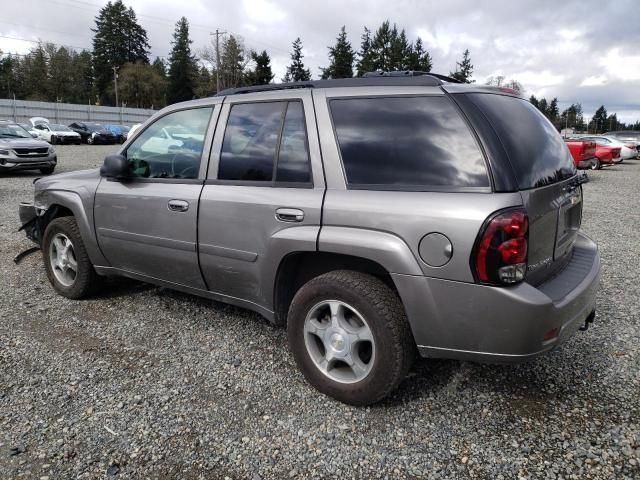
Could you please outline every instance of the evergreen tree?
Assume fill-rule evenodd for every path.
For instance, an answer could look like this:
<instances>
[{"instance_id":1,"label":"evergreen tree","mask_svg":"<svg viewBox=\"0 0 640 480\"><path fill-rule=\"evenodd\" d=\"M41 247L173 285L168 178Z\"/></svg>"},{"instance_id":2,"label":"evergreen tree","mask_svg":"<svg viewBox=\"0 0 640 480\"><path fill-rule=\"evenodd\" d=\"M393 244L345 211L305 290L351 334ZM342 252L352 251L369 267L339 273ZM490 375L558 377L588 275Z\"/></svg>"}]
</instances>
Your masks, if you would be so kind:
<instances>
[{"instance_id":1,"label":"evergreen tree","mask_svg":"<svg viewBox=\"0 0 640 480\"><path fill-rule=\"evenodd\" d=\"M463 83L473 83L476 81L471 79L473 71L473 66L470 59L470 53L468 49L466 49L463 54L463 58L460 62L456 62L456 71L449 73L451 77Z\"/></svg>"},{"instance_id":2,"label":"evergreen tree","mask_svg":"<svg viewBox=\"0 0 640 480\"><path fill-rule=\"evenodd\" d=\"M408 70L417 71L430 72L432 68L432 60L430 54L424 49L422 41L420 37L418 37L414 45L409 50L407 68Z\"/></svg>"},{"instance_id":3,"label":"evergreen tree","mask_svg":"<svg viewBox=\"0 0 640 480\"><path fill-rule=\"evenodd\" d=\"M49 100L47 95L48 69L46 53L42 44L38 44L24 59L22 63L24 82L24 93L27 100L34 100L45 101Z\"/></svg>"},{"instance_id":4,"label":"evergreen tree","mask_svg":"<svg viewBox=\"0 0 640 480\"><path fill-rule=\"evenodd\" d=\"M596 133L603 132L609 127L607 123L608 117L606 108L602 104L596 111L591 121L592 128L594 128Z\"/></svg>"},{"instance_id":5,"label":"evergreen tree","mask_svg":"<svg viewBox=\"0 0 640 480\"><path fill-rule=\"evenodd\" d=\"M355 58L355 53L347 39L347 35L345 30L345 26L342 26L341 30L336 40L336 44L332 47L328 47L329 51L330 65L326 68L322 68L322 79L333 78L349 78L353 77L353 65Z\"/></svg>"},{"instance_id":6,"label":"evergreen tree","mask_svg":"<svg viewBox=\"0 0 640 480\"><path fill-rule=\"evenodd\" d=\"M255 69L249 73L248 78L249 83L253 85L265 85L271 83L274 77L271 67L271 60L265 49L259 54L256 52L251 52L251 58L255 63Z\"/></svg>"},{"instance_id":7,"label":"evergreen tree","mask_svg":"<svg viewBox=\"0 0 640 480\"><path fill-rule=\"evenodd\" d=\"M192 55L190 46L192 42L189 36L189 25L186 17L182 17L176 24L175 30L173 35L172 48L169 61L167 99L169 104L192 99L195 97L195 85L198 73L197 59Z\"/></svg>"},{"instance_id":8,"label":"evergreen tree","mask_svg":"<svg viewBox=\"0 0 640 480\"><path fill-rule=\"evenodd\" d=\"M203 98L211 95L215 90L214 78L211 73L206 66L202 65L199 69L195 89L195 93L198 98Z\"/></svg>"},{"instance_id":9,"label":"evergreen tree","mask_svg":"<svg viewBox=\"0 0 640 480\"><path fill-rule=\"evenodd\" d=\"M54 44L46 44L45 48L48 58L48 68L47 97L54 101L70 102L72 99L72 88L75 80L72 65L72 57L68 49L64 47L57 48Z\"/></svg>"},{"instance_id":10,"label":"evergreen tree","mask_svg":"<svg viewBox=\"0 0 640 480\"><path fill-rule=\"evenodd\" d=\"M114 73L113 67L119 68L126 63L134 63L140 61L148 63L148 53L149 45L146 30L138 24L135 13L131 7L127 9L122 0L117 0L113 2L109 1L100 11L95 20L96 27L92 30L95 34L93 40L93 52L95 81L101 100L107 104L113 98L111 93Z\"/></svg>"},{"instance_id":11,"label":"evergreen tree","mask_svg":"<svg viewBox=\"0 0 640 480\"><path fill-rule=\"evenodd\" d=\"M377 30L373 38L371 46L371 54L373 70L390 71L394 69L392 62L395 58L393 50L394 45L397 49L398 36L396 26L391 28L389 20L386 20Z\"/></svg>"},{"instance_id":12,"label":"evergreen tree","mask_svg":"<svg viewBox=\"0 0 640 480\"><path fill-rule=\"evenodd\" d=\"M358 55L359 58L356 65L357 69L357 76L362 77L365 73L374 71L374 68L372 54L372 42L371 31L365 26L363 35L361 37L361 46Z\"/></svg>"},{"instance_id":13,"label":"evergreen tree","mask_svg":"<svg viewBox=\"0 0 640 480\"><path fill-rule=\"evenodd\" d=\"M537 108L539 108L539 100L532 94L529 100L531 104Z\"/></svg>"},{"instance_id":14,"label":"evergreen tree","mask_svg":"<svg viewBox=\"0 0 640 480\"><path fill-rule=\"evenodd\" d=\"M291 63L287 68L286 74L283 80L284 82L297 81L307 81L311 79L311 75L309 69L305 68L304 64L302 60L303 56L302 51L302 43L299 37L292 43L293 51L291 55Z\"/></svg>"},{"instance_id":15,"label":"evergreen tree","mask_svg":"<svg viewBox=\"0 0 640 480\"><path fill-rule=\"evenodd\" d=\"M220 62L220 76L221 88L233 88L243 85L245 80L245 69L246 63L244 46L242 40L234 35L231 35L223 41Z\"/></svg>"},{"instance_id":16,"label":"evergreen tree","mask_svg":"<svg viewBox=\"0 0 640 480\"><path fill-rule=\"evenodd\" d=\"M122 103L128 106L138 108L150 108L153 106L162 106L166 81L152 65L140 61L134 64L130 63L125 64L121 69L119 73L119 90Z\"/></svg>"},{"instance_id":17,"label":"evergreen tree","mask_svg":"<svg viewBox=\"0 0 640 480\"><path fill-rule=\"evenodd\" d=\"M74 81L72 87L72 92L73 103L80 103L84 104L91 103L95 103L96 98L96 94L94 82L93 63L91 51L83 50L79 53L74 52L72 56L72 65Z\"/></svg>"},{"instance_id":18,"label":"evergreen tree","mask_svg":"<svg viewBox=\"0 0 640 480\"><path fill-rule=\"evenodd\" d=\"M541 112L544 115L548 117L549 111L549 106L547 101L546 98L541 98L538 103L538 108Z\"/></svg>"},{"instance_id":19,"label":"evergreen tree","mask_svg":"<svg viewBox=\"0 0 640 480\"><path fill-rule=\"evenodd\" d=\"M390 63L389 61L390 70L395 71L399 71L408 70L412 52L412 48L406 36L404 29L399 34L395 24L392 30L391 40Z\"/></svg>"},{"instance_id":20,"label":"evergreen tree","mask_svg":"<svg viewBox=\"0 0 640 480\"><path fill-rule=\"evenodd\" d=\"M9 98L18 93L17 92L18 84L16 75L17 69L18 71L19 58L15 57L10 54L6 56L2 57L2 51L0 51L0 98Z\"/></svg>"}]
</instances>

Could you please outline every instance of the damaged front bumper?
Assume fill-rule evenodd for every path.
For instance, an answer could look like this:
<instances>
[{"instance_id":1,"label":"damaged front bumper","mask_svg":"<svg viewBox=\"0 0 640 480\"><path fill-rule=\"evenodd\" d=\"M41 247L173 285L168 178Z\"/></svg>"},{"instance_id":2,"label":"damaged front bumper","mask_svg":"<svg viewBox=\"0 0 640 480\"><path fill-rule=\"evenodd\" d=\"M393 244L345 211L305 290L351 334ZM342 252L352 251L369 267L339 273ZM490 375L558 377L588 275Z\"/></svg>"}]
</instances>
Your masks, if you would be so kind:
<instances>
[{"instance_id":1,"label":"damaged front bumper","mask_svg":"<svg viewBox=\"0 0 640 480\"><path fill-rule=\"evenodd\" d=\"M19 206L19 215L21 226L19 230L20 231L24 230L27 237L33 241L40 245L42 239L41 236L42 229L40 227L41 217L38 213L38 209L31 203L27 202L21 202Z\"/></svg>"}]
</instances>

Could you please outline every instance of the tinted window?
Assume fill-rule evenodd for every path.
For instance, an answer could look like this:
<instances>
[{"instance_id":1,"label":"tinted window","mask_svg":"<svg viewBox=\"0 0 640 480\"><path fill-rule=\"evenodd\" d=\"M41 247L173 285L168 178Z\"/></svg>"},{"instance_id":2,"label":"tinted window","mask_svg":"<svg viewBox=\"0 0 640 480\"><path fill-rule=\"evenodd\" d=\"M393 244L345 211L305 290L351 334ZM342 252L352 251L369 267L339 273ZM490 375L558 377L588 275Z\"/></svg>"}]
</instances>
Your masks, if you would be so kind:
<instances>
[{"instance_id":1,"label":"tinted window","mask_svg":"<svg viewBox=\"0 0 640 480\"><path fill-rule=\"evenodd\" d=\"M348 183L352 185L377 185L388 188L428 189L445 190L449 188L472 187L490 187L483 157L469 129L450 100L445 97L391 97L378 98L335 99L330 102L331 111Z\"/></svg>"},{"instance_id":2,"label":"tinted window","mask_svg":"<svg viewBox=\"0 0 640 480\"><path fill-rule=\"evenodd\" d=\"M126 154L130 168L130 175L136 177L157 178L192 179L198 177L205 135L213 108L198 108L175 112L160 118L143 131L127 149ZM180 134L171 133L179 130Z\"/></svg>"},{"instance_id":3,"label":"tinted window","mask_svg":"<svg viewBox=\"0 0 640 480\"><path fill-rule=\"evenodd\" d=\"M277 182L310 182L309 158L308 154L306 133L302 103L298 102L289 102L284 123L277 165L277 171L276 178Z\"/></svg>"},{"instance_id":4,"label":"tinted window","mask_svg":"<svg viewBox=\"0 0 640 480\"><path fill-rule=\"evenodd\" d=\"M575 175L575 168L570 153L555 127L528 101L510 96L478 93L479 94L467 94L486 116L499 136L508 156L513 169L520 189L527 189L551 184Z\"/></svg>"},{"instance_id":5,"label":"tinted window","mask_svg":"<svg viewBox=\"0 0 640 480\"><path fill-rule=\"evenodd\" d=\"M218 178L225 180L271 181L273 176L273 169L282 122L286 102L261 102L263 103L237 104L232 106L224 136L220 161Z\"/></svg>"}]
</instances>

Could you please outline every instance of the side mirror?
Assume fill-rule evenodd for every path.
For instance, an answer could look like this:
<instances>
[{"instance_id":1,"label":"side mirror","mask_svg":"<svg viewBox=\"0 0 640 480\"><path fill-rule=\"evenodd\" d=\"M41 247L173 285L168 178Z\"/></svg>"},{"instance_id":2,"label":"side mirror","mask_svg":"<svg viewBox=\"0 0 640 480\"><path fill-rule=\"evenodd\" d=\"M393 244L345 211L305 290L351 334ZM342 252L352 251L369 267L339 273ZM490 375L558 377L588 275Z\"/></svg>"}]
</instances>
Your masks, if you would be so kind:
<instances>
[{"instance_id":1,"label":"side mirror","mask_svg":"<svg viewBox=\"0 0 640 480\"><path fill-rule=\"evenodd\" d=\"M122 155L115 154L105 157L103 165L100 169L100 175L103 177L121 180L128 176L128 160Z\"/></svg>"}]
</instances>

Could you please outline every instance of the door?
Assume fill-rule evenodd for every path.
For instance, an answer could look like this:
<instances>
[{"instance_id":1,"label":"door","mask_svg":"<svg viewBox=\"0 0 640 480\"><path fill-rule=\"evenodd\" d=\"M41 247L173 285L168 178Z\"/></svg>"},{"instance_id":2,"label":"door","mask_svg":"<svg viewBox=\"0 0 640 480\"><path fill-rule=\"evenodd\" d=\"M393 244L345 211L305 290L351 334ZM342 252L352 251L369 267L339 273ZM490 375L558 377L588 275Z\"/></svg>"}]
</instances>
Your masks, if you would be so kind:
<instances>
[{"instance_id":1,"label":"door","mask_svg":"<svg viewBox=\"0 0 640 480\"><path fill-rule=\"evenodd\" d=\"M97 237L100 248L112 267L170 282L195 288L206 289L198 266L197 249L197 228L198 200L203 186L206 169L206 161L202 162L203 152L209 152L212 134L207 134L210 122L212 132L219 109L212 106L185 109L166 114L147 127L127 148L124 153L129 163L130 177L123 181L102 179L96 193L94 212ZM176 135L173 143L166 143L163 151L156 140L166 129L179 128L182 134Z\"/></svg>"},{"instance_id":2,"label":"door","mask_svg":"<svg viewBox=\"0 0 640 480\"><path fill-rule=\"evenodd\" d=\"M292 250L315 250L320 226L324 182L311 96L307 91L262 93L258 102L254 93L225 98L213 145L208 178L202 194L199 221L200 263L210 291L229 297L241 299L271 309L273 298L272 291L274 279L280 260Z\"/></svg>"}]
</instances>

